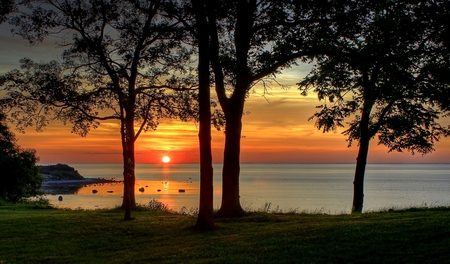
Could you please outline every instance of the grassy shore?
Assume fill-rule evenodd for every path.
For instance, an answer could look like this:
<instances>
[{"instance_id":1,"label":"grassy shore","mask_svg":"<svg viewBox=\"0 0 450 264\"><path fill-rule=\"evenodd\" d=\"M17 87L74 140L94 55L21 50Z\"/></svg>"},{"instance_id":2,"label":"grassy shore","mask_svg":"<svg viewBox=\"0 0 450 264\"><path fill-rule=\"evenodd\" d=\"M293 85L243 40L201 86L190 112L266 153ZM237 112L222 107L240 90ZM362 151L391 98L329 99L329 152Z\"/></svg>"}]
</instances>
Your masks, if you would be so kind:
<instances>
[{"instance_id":1,"label":"grassy shore","mask_svg":"<svg viewBox=\"0 0 450 264\"><path fill-rule=\"evenodd\" d=\"M157 210L143 210L134 212L135 221L122 222L123 212L117 209L111 210L84 211L47 209L36 209L29 205L11 205L3 203L0 207L0 263L450 263L450 208L416 209L390 212L349 215L276 214L252 213L245 217L237 219L217 219L218 230L207 232L199 232L192 228L196 220L193 216L174 214Z\"/></svg>"}]
</instances>

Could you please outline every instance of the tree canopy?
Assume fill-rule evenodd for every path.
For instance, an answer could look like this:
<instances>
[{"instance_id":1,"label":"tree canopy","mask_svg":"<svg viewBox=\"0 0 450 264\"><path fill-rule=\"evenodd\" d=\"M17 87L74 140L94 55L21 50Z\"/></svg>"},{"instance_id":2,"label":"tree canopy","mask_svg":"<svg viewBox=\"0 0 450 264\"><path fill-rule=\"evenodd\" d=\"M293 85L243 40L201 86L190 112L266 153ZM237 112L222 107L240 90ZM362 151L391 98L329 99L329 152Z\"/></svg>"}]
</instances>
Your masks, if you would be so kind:
<instances>
[{"instance_id":1,"label":"tree canopy","mask_svg":"<svg viewBox=\"0 0 450 264\"><path fill-rule=\"evenodd\" d=\"M14 0L2 0L0 6L0 24L7 20L7 15L11 12L13 11L14 7Z\"/></svg>"},{"instance_id":2,"label":"tree canopy","mask_svg":"<svg viewBox=\"0 0 450 264\"><path fill-rule=\"evenodd\" d=\"M41 194L40 190L43 180L39 172L39 167L35 164L40 160L36 156L36 151L32 149L22 149L17 145L15 136L9 130L5 122L5 117L3 113L0 113L0 167L2 171L0 175L0 198L9 201L16 202L25 197L29 197Z\"/></svg>"},{"instance_id":3,"label":"tree canopy","mask_svg":"<svg viewBox=\"0 0 450 264\"><path fill-rule=\"evenodd\" d=\"M436 95L449 90L448 78L442 76L442 72L448 71L448 46L442 38L443 26L448 24L448 1L394 1L352 2L347 8L348 12L344 12L320 34L327 40L323 42L325 52L313 57L316 65L311 72L299 85L304 95L312 88L323 103L311 119L315 119L317 128L325 132L343 127L345 122L349 120L348 127L343 133L348 136L349 145L358 140L359 149L355 179L354 211L362 211L362 185L369 147L369 141L377 135L379 144L386 145L390 151L401 151L406 150L425 154L433 151L433 145L440 137L448 134L448 129L439 125L438 120L448 108Z\"/></svg>"},{"instance_id":4,"label":"tree canopy","mask_svg":"<svg viewBox=\"0 0 450 264\"><path fill-rule=\"evenodd\" d=\"M36 63L28 59L22 59L22 69L12 71L1 77L0 84L7 93L2 105L11 108L10 115L20 131L29 126L34 126L38 131L55 119L72 124L73 132L85 136L91 128L96 128L103 120L116 120L120 126L124 168L124 200L123 205L127 210L125 218L130 219L130 208L135 205L134 189L135 175L134 143L142 132L156 129L160 121L165 118L178 118L185 121L196 116L196 78L191 74L190 59L191 51L179 40L183 35L178 22L170 19L164 11L165 1L94 1L25 1L20 13L12 17L11 21L15 26L13 32L28 40L32 44L39 43L49 36L59 39L58 45L64 48L61 62Z\"/></svg>"},{"instance_id":5,"label":"tree canopy","mask_svg":"<svg viewBox=\"0 0 450 264\"><path fill-rule=\"evenodd\" d=\"M243 213L239 200L240 149L242 126L242 119L245 102L249 92L260 83L265 91L272 84L278 84L275 80L276 75L283 69L293 66L304 56L316 54L320 45L316 50L314 32L309 28L320 25L322 21L329 20L329 11L333 8L316 1L279 1L263 0L241 1L221 1L217 0L207 2L207 16L209 25L210 49L210 60L214 75L215 88L218 99L225 116L225 139L224 156L222 176L223 180L222 203L218 215L228 217L237 216Z\"/></svg>"}]
</instances>

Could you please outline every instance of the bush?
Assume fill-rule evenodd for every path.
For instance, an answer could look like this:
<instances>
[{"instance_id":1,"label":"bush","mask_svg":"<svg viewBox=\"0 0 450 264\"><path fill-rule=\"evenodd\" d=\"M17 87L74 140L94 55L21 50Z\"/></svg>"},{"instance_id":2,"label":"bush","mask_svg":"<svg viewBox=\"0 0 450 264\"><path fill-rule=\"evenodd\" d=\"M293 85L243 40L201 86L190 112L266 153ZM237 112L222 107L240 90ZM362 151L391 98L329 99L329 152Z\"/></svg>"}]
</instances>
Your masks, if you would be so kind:
<instances>
[{"instance_id":1,"label":"bush","mask_svg":"<svg viewBox=\"0 0 450 264\"><path fill-rule=\"evenodd\" d=\"M0 166L1 170L0 179L0 198L4 199L7 201L16 202L25 197L29 197L41 194L40 189L42 185L43 179L40 175L39 168L36 164L38 160L35 149L21 149L16 143L15 137L4 123L5 119L4 115L0 113Z\"/></svg>"}]
</instances>

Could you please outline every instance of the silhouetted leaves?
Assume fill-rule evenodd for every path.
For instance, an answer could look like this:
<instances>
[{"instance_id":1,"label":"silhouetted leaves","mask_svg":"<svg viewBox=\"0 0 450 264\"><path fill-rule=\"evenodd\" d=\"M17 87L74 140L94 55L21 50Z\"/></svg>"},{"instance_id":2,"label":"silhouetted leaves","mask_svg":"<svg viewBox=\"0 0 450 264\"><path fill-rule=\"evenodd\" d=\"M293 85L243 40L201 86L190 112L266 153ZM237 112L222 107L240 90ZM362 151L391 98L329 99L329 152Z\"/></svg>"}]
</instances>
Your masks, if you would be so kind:
<instances>
[{"instance_id":1,"label":"silhouetted leaves","mask_svg":"<svg viewBox=\"0 0 450 264\"><path fill-rule=\"evenodd\" d=\"M8 73L2 77L1 83L9 98L4 101L3 108L10 108L10 116L20 130L33 125L38 131L55 119L72 124L72 132L85 136L91 128L95 128L104 120L115 120L119 122L123 150L124 172L124 206L134 205L134 144L141 132L156 129L163 118L176 118L186 121L197 117L196 79L193 74L195 69L190 66L190 58L193 51L183 43L184 32L180 22L169 17L163 8L167 1L110 1L95 0L87 1L24 1L20 11L10 20L15 26L13 33L21 36L33 44L41 42L49 36L56 37L60 46L64 48L61 62L36 63L26 59L22 61L22 70ZM129 213L125 218L130 219Z\"/></svg>"},{"instance_id":2,"label":"silhouetted leaves","mask_svg":"<svg viewBox=\"0 0 450 264\"><path fill-rule=\"evenodd\" d=\"M352 18L355 22L352 27L347 27L350 23L347 18L334 21L327 33L323 35L327 42L323 55L316 56L316 65L309 75L299 85L304 95L311 89L317 92L319 100L326 101L311 119L316 119L316 126L325 132L343 126L346 119L354 118L349 127L344 133L349 136L349 142L361 139L361 118L356 114L365 112L369 118L366 129L370 138L379 135L379 143L388 146L390 151L407 149L413 152L427 153L432 151L434 142L449 131L436 123L441 113L434 107L440 105L445 112L446 96L435 96L435 94L445 95L449 90L449 79L443 73L449 71L448 56L448 47L441 37L446 29L441 23L448 22L448 3L444 1L379 1L368 3L360 3L356 6L349 5L348 10L354 9ZM436 24L435 17L439 17L440 21Z\"/></svg>"},{"instance_id":3,"label":"silhouetted leaves","mask_svg":"<svg viewBox=\"0 0 450 264\"><path fill-rule=\"evenodd\" d=\"M4 115L0 111L0 166L1 170L0 179L0 198L10 201L16 202L24 198L37 195L41 193L40 190L43 180L39 173L39 167L35 164L39 161L36 155L36 151L32 149L21 149L16 143L15 136L11 133L6 125Z\"/></svg>"},{"instance_id":4,"label":"silhouetted leaves","mask_svg":"<svg viewBox=\"0 0 450 264\"><path fill-rule=\"evenodd\" d=\"M442 136L448 135L449 129L441 126L438 122L439 117L449 110L448 106L449 80L447 76L449 69L449 53L447 40L442 37L448 30L450 11L448 1L400 1L385 0L381 1L342 1L345 12L338 14L327 28L323 27L318 36L324 40L317 43L325 49L321 54L310 58L316 64L311 72L299 85L303 95L312 89L317 92L319 100L325 102L310 119L316 119L316 127L326 132L344 126L344 122L348 121L348 128L342 133L348 136L349 147L356 140L359 146L354 183L353 212L362 212L363 204L364 177L370 141L377 135L379 144L386 145L390 151L398 151L409 150L413 155L417 152L425 154L434 150L433 145Z\"/></svg>"}]
</instances>

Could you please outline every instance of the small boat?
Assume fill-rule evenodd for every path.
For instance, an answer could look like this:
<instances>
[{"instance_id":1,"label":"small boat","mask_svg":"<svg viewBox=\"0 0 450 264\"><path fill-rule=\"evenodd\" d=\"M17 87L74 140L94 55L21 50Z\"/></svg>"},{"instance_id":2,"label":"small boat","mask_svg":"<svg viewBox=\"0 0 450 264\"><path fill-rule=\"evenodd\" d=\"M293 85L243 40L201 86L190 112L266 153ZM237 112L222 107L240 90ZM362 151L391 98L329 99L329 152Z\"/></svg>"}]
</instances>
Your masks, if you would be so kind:
<instances>
[{"instance_id":1,"label":"small boat","mask_svg":"<svg viewBox=\"0 0 450 264\"><path fill-rule=\"evenodd\" d=\"M180 193L184 193L185 191L185 189L180 189L178 190Z\"/></svg>"}]
</instances>

